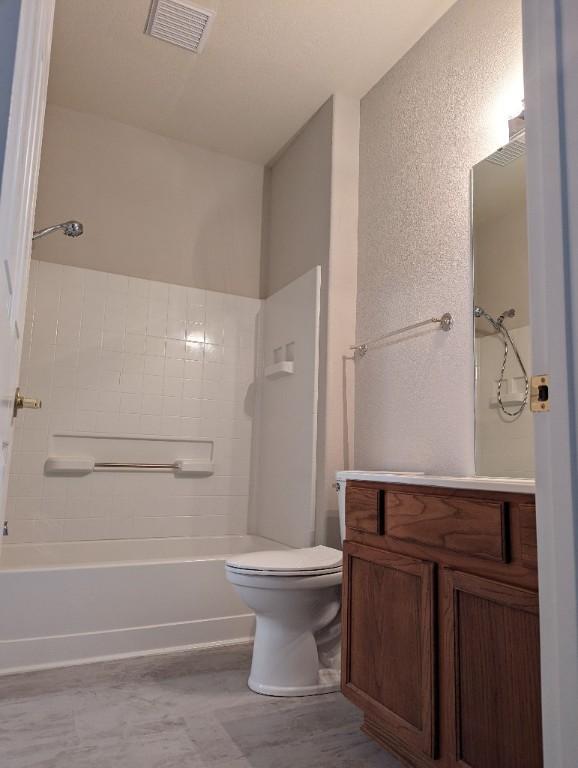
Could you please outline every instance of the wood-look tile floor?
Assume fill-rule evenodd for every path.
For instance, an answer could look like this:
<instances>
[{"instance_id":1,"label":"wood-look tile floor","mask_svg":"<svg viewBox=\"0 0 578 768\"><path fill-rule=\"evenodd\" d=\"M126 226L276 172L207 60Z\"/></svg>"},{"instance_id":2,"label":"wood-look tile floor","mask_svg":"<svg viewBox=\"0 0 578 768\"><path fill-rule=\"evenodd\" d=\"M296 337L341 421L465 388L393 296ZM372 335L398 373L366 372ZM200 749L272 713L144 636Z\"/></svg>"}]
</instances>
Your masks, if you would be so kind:
<instances>
[{"instance_id":1,"label":"wood-look tile floor","mask_svg":"<svg viewBox=\"0 0 578 768\"><path fill-rule=\"evenodd\" d=\"M372 743L359 731L360 715L340 694L304 698L278 699L256 695L246 688L250 659L250 649L246 646L225 648L104 663L0 678L0 767L5 768L401 768L399 763Z\"/></svg>"}]
</instances>

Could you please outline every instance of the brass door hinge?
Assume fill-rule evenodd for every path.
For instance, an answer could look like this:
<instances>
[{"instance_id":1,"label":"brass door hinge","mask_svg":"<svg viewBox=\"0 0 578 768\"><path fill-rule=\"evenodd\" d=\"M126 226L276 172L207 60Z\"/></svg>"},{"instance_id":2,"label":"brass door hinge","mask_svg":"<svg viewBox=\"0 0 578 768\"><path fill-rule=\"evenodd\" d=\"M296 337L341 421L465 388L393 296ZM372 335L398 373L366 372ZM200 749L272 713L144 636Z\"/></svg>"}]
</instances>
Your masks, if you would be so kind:
<instances>
[{"instance_id":1,"label":"brass door hinge","mask_svg":"<svg viewBox=\"0 0 578 768\"><path fill-rule=\"evenodd\" d=\"M550 375L546 374L539 375L531 377L530 397L530 408L532 412L546 412L550 411L550 401L549 397L550 379Z\"/></svg>"}]
</instances>

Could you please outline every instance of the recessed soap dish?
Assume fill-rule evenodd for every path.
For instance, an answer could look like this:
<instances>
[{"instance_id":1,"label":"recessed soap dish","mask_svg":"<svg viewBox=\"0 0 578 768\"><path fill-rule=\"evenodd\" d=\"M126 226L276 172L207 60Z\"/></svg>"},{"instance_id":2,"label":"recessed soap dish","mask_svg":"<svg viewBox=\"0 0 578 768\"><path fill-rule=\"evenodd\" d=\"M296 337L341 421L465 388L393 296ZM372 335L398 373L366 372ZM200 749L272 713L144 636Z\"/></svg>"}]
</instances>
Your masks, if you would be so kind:
<instances>
[{"instance_id":1,"label":"recessed soap dish","mask_svg":"<svg viewBox=\"0 0 578 768\"><path fill-rule=\"evenodd\" d=\"M295 365L293 361L281 361L265 367L264 373L266 378L274 379L295 374Z\"/></svg>"}]
</instances>

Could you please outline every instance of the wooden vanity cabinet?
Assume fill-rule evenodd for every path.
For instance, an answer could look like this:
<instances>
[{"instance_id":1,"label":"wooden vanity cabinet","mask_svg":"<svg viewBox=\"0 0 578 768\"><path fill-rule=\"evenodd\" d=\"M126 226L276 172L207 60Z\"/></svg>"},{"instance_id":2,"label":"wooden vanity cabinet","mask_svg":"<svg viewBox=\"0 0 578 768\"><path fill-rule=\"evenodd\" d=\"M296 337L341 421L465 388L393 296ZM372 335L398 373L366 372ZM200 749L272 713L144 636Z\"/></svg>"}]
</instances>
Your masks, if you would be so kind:
<instances>
[{"instance_id":1,"label":"wooden vanity cabinet","mask_svg":"<svg viewBox=\"0 0 578 768\"><path fill-rule=\"evenodd\" d=\"M417 768L542 768L538 605L534 497L529 495L349 482L346 497L346 538L344 549L342 692L365 712L364 731L408 765Z\"/></svg>"},{"instance_id":2,"label":"wooden vanity cabinet","mask_svg":"<svg viewBox=\"0 0 578 768\"><path fill-rule=\"evenodd\" d=\"M542 767L540 690L538 593L455 571L443 569L441 573L443 631L447 692L447 730L450 759L449 765L464 768L537 768Z\"/></svg>"},{"instance_id":3,"label":"wooden vanity cabinet","mask_svg":"<svg viewBox=\"0 0 578 768\"><path fill-rule=\"evenodd\" d=\"M347 630L345 655L346 669L344 678L347 696L365 711L373 720L387 725L388 729L403 742L426 754L435 756L434 692L435 633L434 590L434 565L429 562L348 542L344 574L345 590L349 597L345 604Z\"/></svg>"}]
</instances>

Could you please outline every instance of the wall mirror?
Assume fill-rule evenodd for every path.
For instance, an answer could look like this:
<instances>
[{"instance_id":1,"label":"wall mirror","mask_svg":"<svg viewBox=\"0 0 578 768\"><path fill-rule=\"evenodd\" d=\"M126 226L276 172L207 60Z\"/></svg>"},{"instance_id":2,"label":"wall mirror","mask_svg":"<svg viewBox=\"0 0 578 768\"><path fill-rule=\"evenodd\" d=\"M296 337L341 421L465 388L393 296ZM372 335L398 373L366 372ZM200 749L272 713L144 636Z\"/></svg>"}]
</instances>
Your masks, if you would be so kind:
<instances>
[{"instance_id":1,"label":"wall mirror","mask_svg":"<svg viewBox=\"0 0 578 768\"><path fill-rule=\"evenodd\" d=\"M525 141L522 134L476 165L472 173L472 233L474 276L474 300L476 416L476 471L478 475L516 477L530 477L534 476L533 425L529 404L528 381L531 372L527 233L526 224L526 164Z\"/></svg>"}]
</instances>

